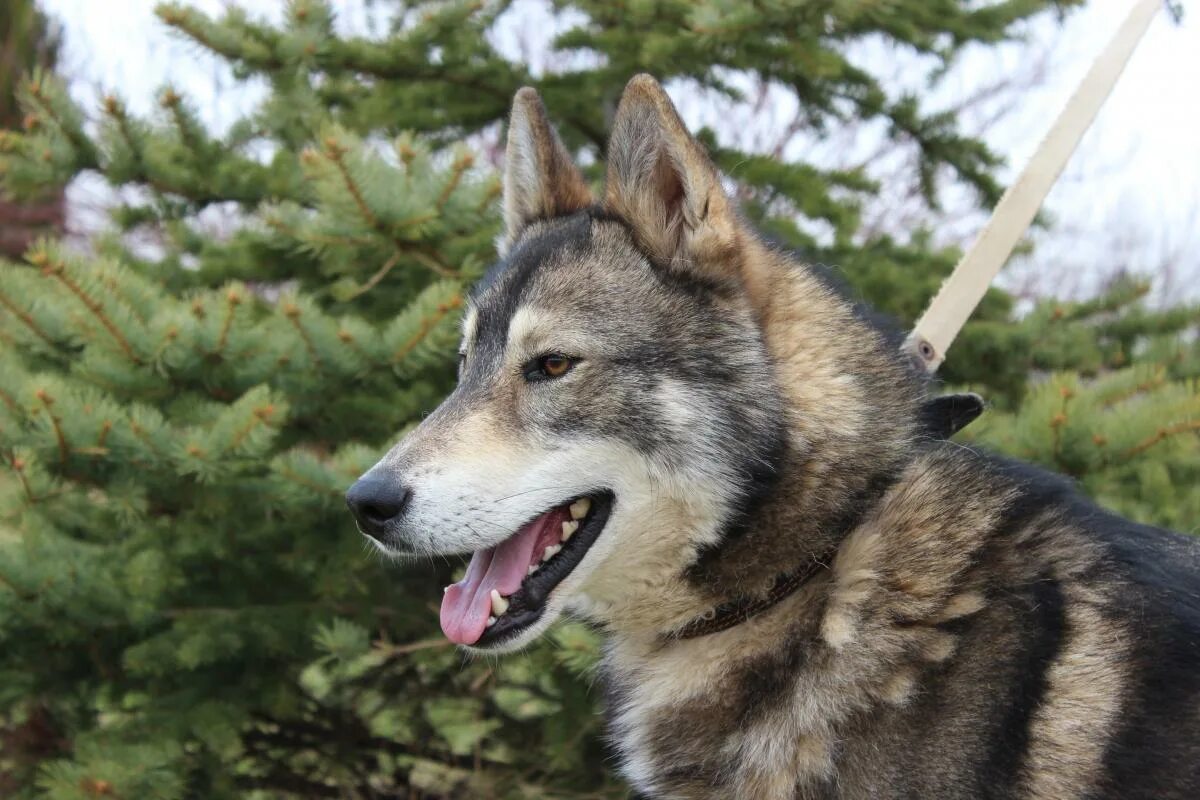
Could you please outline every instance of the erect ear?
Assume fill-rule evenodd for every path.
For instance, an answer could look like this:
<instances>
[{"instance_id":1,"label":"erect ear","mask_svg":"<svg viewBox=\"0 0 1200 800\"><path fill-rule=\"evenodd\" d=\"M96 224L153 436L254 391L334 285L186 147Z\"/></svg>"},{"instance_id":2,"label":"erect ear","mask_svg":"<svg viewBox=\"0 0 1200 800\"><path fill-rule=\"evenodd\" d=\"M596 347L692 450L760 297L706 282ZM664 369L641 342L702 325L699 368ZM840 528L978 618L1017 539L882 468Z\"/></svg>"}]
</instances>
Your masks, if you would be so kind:
<instances>
[{"instance_id":1,"label":"erect ear","mask_svg":"<svg viewBox=\"0 0 1200 800\"><path fill-rule=\"evenodd\" d=\"M545 108L535 90L525 86L515 96L509 122L503 190L504 196L505 247L510 246L530 221L568 214L586 207L593 202L590 190L546 116Z\"/></svg>"},{"instance_id":2,"label":"erect ear","mask_svg":"<svg viewBox=\"0 0 1200 800\"><path fill-rule=\"evenodd\" d=\"M640 244L658 261L682 269L700 271L707 278L722 281L732 278L730 256L736 246L738 227L736 212L722 186L720 176L702 146L687 131L670 99L654 78L643 74L631 78L620 100L609 145L605 205L630 223Z\"/></svg>"},{"instance_id":3,"label":"erect ear","mask_svg":"<svg viewBox=\"0 0 1200 800\"><path fill-rule=\"evenodd\" d=\"M948 439L975 419L983 412L985 405L983 398L975 392L940 396L927 401L922 407L921 412L922 421L929 434L940 439Z\"/></svg>"}]
</instances>

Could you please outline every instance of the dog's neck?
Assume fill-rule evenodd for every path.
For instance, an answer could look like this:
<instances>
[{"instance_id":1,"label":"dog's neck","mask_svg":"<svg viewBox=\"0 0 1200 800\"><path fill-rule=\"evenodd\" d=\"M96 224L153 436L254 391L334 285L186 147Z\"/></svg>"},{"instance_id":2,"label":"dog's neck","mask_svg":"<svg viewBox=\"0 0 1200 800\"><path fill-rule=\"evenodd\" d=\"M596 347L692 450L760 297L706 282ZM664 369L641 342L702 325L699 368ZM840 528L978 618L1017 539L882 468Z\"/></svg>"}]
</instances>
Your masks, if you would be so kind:
<instances>
[{"instance_id":1,"label":"dog's neck","mask_svg":"<svg viewBox=\"0 0 1200 800\"><path fill-rule=\"evenodd\" d=\"M720 594L736 593L745 574L765 579L767 574L793 569L832 550L892 483L913 456L919 406L923 389L904 360L874 327L863 321L853 305L809 270L753 240L746 262L757 270L746 274L747 291L758 313L767 348L774 362L787 416L788 444L775 486L749 514L742 532L704 562L696 577Z\"/></svg>"},{"instance_id":2,"label":"dog's neck","mask_svg":"<svg viewBox=\"0 0 1200 800\"><path fill-rule=\"evenodd\" d=\"M618 631L608 637L604 665L612 739L619 743L626 775L640 790L674 796L707 796L695 786L722 786L719 796L795 798L797 786L836 779L837 743L855 735L850 723L869 708L902 707L918 690L926 670L935 669L954 652L958 637L945 623L977 613L985 604L984 576L973 568L1011 498L1000 479L980 467L970 451L928 442L844 539L829 567L774 607L740 625L708 637L665 642Z\"/></svg>"}]
</instances>

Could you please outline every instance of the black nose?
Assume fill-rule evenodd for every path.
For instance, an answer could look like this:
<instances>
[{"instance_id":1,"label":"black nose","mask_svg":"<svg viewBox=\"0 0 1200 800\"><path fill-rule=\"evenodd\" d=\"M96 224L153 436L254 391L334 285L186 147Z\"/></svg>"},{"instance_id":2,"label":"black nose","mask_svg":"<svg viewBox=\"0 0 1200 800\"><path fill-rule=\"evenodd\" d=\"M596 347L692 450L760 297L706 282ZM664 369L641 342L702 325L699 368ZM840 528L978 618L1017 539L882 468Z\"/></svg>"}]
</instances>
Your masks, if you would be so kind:
<instances>
[{"instance_id":1,"label":"black nose","mask_svg":"<svg viewBox=\"0 0 1200 800\"><path fill-rule=\"evenodd\" d=\"M411 496L411 491L397 482L374 478L365 478L357 481L346 493L345 498L348 506L363 533L378 540L384 535L387 524L402 514Z\"/></svg>"}]
</instances>

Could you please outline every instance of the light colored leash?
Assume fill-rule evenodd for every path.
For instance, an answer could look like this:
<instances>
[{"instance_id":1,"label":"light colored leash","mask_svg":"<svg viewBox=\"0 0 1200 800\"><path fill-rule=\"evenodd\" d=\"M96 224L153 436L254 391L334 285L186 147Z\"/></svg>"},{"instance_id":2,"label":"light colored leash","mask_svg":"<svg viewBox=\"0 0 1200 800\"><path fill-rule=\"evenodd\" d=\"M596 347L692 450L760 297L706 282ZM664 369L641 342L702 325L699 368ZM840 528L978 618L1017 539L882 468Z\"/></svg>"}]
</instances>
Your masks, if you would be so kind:
<instances>
[{"instance_id":1,"label":"light colored leash","mask_svg":"<svg viewBox=\"0 0 1200 800\"><path fill-rule=\"evenodd\" d=\"M940 366L948 349L1025 232L1080 140L1095 118L1162 3L1162 0L1139 0L1108 46L1099 56L1020 175L1003 195L985 227L939 290L902 346L930 374Z\"/></svg>"}]
</instances>

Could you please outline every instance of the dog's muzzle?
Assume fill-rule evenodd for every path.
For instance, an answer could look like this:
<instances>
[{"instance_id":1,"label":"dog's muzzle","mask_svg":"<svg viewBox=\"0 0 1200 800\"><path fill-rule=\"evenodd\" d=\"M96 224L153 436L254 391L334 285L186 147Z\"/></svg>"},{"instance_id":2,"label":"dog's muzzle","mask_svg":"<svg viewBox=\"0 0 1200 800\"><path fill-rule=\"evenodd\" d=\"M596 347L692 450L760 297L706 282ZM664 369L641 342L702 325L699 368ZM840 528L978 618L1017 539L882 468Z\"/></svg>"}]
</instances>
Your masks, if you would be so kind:
<instances>
[{"instance_id":1,"label":"dog's muzzle","mask_svg":"<svg viewBox=\"0 0 1200 800\"><path fill-rule=\"evenodd\" d=\"M412 491L398 482L369 476L365 476L354 483L345 495L346 502L362 533L382 543L389 532L404 514L411 500Z\"/></svg>"}]
</instances>

